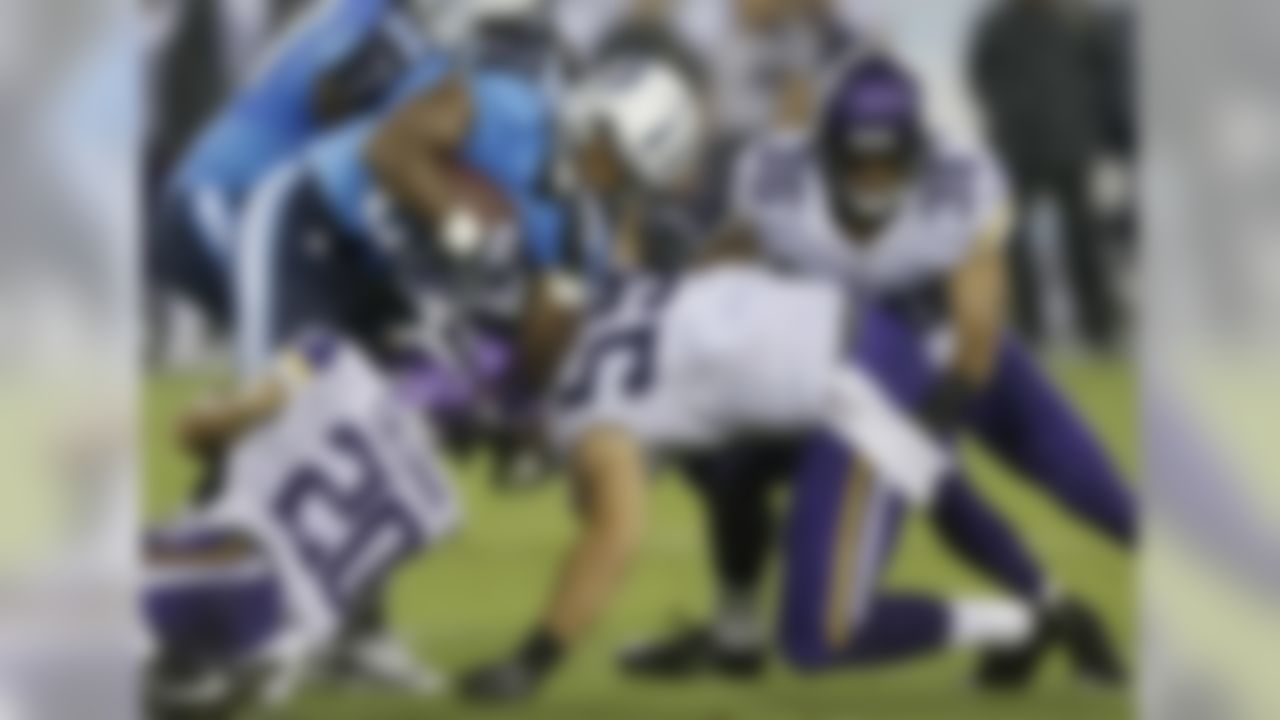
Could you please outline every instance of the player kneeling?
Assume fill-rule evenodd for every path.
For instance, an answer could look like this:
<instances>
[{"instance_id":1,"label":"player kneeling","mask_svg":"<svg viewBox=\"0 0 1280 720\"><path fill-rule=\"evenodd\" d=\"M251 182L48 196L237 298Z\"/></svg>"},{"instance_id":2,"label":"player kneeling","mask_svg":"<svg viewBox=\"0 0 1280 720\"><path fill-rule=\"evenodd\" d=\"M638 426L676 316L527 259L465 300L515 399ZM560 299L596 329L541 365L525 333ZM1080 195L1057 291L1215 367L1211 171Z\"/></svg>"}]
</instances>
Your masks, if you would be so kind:
<instances>
[{"instance_id":1,"label":"player kneeling","mask_svg":"<svg viewBox=\"0 0 1280 720\"><path fill-rule=\"evenodd\" d=\"M353 346L333 336L316 333L295 344L274 373L234 398L201 406L187 416L180 431L187 447L209 458L218 472L217 493L148 538L145 607L154 642L148 699L157 717L225 717L244 707L285 702L308 676L325 668L347 628L393 573L458 527L461 512L453 486L420 413L397 397L377 369ZM419 689L430 690L431 679L423 676Z\"/></svg>"},{"instance_id":2,"label":"player kneeling","mask_svg":"<svg viewBox=\"0 0 1280 720\"><path fill-rule=\"evenodd\" d=\"M653 455L705 450L752 438L794 439L802 447L792 505L780 642L791 663L810 670L894 660L949 647L1040 652L1043 631L1032 608L1017 598L947 599L925 594L890 594L878 588L904 505L925 505L935 496L951 464L948 451L915 426L865 371L845 360L851 326L840 292L825 283L786 278L752 266L729 265L671 281L635 279L610 294L579 335L562 374L555 402L554 433L566 452L584 523L544 617L513 658L475 672L462 688L479 699L514 699L532 694L566 650L581 639L611 599L638 544L644 520L645 481Z\"/></svg>"}]
</instances>

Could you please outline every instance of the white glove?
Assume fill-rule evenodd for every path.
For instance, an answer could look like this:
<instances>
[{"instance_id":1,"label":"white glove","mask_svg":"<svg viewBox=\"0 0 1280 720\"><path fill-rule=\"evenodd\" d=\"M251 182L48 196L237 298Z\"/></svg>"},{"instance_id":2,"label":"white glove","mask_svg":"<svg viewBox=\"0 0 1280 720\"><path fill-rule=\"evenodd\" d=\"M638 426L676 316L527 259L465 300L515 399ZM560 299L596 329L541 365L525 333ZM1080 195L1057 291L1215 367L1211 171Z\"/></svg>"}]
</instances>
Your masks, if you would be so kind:
<instances>
[{"instance_id":1,"label":"white glove","mask_svg":"<svg viewBox=\"0 0 1280 720\"><path fill-rule=\"evenodd\" d=\"M463 208L457 208L449 211L441 226L441 240L444 248L452 259L463 260L475 257L484 245L485 229L481 220L473 211Z\"/></svg>"},{"instance_id":2,"label":"white glove","mask_svg":"<svg viewBox=\"0 0 1280 720\"><path fill-rule=\"evenodd\" d=\"M865 454L875 469L878 479L907 498L914 505L927 505L932 502L952 463L949 451L891 402L873 380L860 370L846 367L837 372L830 409L830 421L834 430L857 451Z\"/></svg>"}]
</instances>

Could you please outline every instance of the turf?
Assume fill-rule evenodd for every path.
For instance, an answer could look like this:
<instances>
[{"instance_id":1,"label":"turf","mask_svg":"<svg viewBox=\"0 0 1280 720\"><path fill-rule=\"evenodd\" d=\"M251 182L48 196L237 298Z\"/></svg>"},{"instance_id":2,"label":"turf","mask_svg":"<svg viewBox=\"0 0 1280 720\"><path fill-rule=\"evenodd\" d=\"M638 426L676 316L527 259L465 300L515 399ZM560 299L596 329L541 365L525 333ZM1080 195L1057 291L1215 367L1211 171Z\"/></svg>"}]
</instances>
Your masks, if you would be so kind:
<instances>
[{"instance_id":1,"label":"turf","mask_svg":"<svg viewBox=\"0 0 1280 720\"><path fill-rule=\"evenodd\" d=\"M373 692L326 690L308 692L289 708L260 715L269 720L376 720L442 718L533 718L541 720L654 720L658 718L702 720L985 719L1124 718L1133 716L1133 702L1123 694L1105 693L1074 684L1057 658L1028 693L1006 698L976 694L965 682L973 659L954 655L879 671L800 676L775 662L764 680L752 685L705 679L675 685L635 683L619 676L612 662L613 651L627 640L704 613L710 595L703 538L691 496L677 479L656 482L647 543L621 598L590 641L579 649L537 701L511 710L475 709L450 698L419 700ZM445 669L464 669L508 650L540 608L558 556L571 534L572 523L562 486L526 494L495 495L487 485L483 457L458 463L459 479L467 500L468 522L462 536L418 563L398 579L393 598L396 625L423 655ZM1016 522L1061 583L1097 603L1123 638L1135 637L1133 565L1128 557L1070 520L1026 485L974 452L970 463L982 487ZM1135 470L1137 457L1132 373L1122 364L1073 362L1054 367L1057 375L1093 421L1126 468ZM174 413L206 384L195 377L163 376L150 382L147 405L149 478L148 513L154 517L175 508L192 481L194 472L169 443ZM926 524L913 521L894 564L891 585L978 592L985 586L939 548Z\"/></svg>"}]
</instances>

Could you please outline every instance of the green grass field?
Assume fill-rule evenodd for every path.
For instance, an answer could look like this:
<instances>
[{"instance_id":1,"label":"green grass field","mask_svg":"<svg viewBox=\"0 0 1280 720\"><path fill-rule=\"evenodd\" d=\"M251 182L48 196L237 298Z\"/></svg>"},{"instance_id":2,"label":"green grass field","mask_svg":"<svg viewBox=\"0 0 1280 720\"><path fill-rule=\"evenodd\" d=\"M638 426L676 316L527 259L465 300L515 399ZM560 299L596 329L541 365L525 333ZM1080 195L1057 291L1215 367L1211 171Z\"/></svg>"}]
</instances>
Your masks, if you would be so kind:
<instances>
[{"instance_id":1,"label":"green grass field","mask_svg":"<svg viewBox=\"0 0 1280 720\"><path fill-rule=\"evenodd\" d=\"M798 676L776 662L762 683L742 684L706 679L671 686L628 682L614 670L613 651L628 639L704 614L710 595L703 539L692 497L682 483L668 478L656 484L647 543L621 598L590 642L579 649L535 703L510 710L474 709L449 698L421 701L383 694L336 690L310 692L286 710L263 716L272 720L418 720L432 718L535 718L541 720L769 720L1078 719L1130 718L1133 714L1130 698L1076 686L1057 657L1027 695L987 698L967 687L970 657L950 656L885 670ZM468 524L459 538L416 564L398 580L393 601L396 624L424 655L446 670L466 668L506 651L524 632L542 604L558 556L574 529L562 486L553 486L528 495L498 496L483 481L482 459L457 468L467 501ZM1128 557L1072 522L1024 485L975 453L971 464L982 487L1015 521L1061 583L1098 604L1125 639L1135 635L1133 565ZM1118 364L1072 363L1055 369L1128 469L1136 468L1137 444L1133 408L1134 385L1130 370ZM148 403L148 511L154 517L176 507L192 480L192 470L169 443L174 413L202 386L194 378L164 377L151 381ZM925 524L913 520L895 562L891 584L925 589L980 591L985 585L948 557Z\"/></svg>"}]
</instances>

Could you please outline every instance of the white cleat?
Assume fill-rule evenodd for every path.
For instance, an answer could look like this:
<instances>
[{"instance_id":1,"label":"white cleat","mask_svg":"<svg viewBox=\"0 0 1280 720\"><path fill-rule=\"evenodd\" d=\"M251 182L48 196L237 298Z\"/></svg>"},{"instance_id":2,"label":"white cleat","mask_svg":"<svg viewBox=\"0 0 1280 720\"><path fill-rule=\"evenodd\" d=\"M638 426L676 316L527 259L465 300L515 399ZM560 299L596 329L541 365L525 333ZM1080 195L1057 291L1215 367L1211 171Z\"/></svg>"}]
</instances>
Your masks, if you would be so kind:
<instances>
[{"instance_id":1,"label":"white cleat","mask_svg":"<svg viewBox=\"0 0 1280 720\"><path fill-rule=\"evenodd\" d=\"M385 689L391 689L423 697L439 695L447 689L447 678L437 670L423 663L413 654L405 643L389 634L379 633L349 639L338 647L328 672L330 678L342 682L374 686Z\"/></svg>"}]
</instances>

